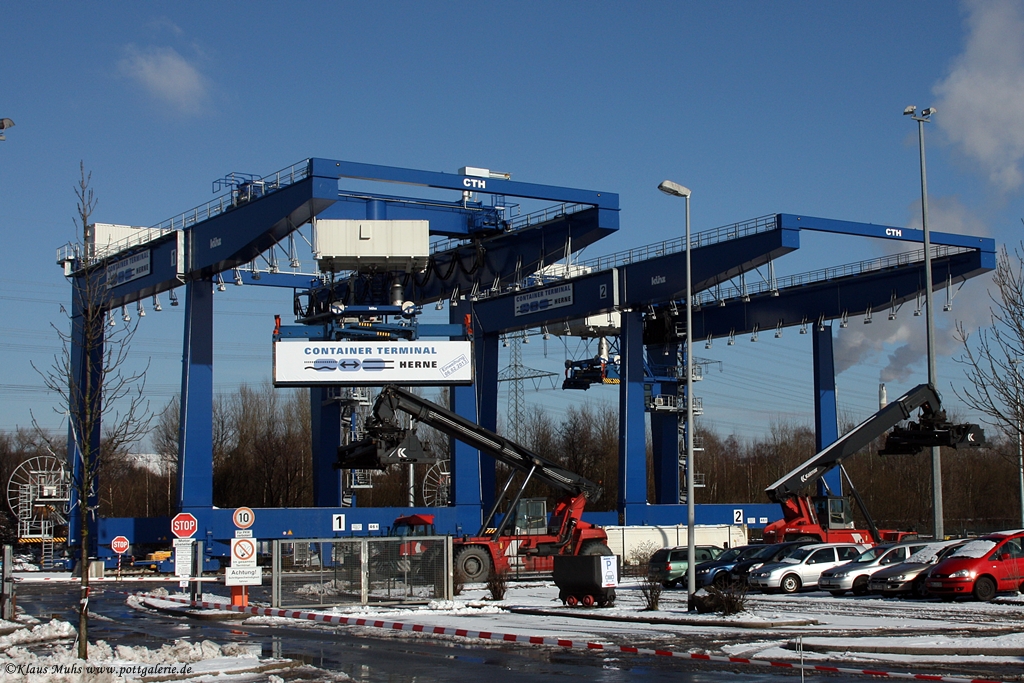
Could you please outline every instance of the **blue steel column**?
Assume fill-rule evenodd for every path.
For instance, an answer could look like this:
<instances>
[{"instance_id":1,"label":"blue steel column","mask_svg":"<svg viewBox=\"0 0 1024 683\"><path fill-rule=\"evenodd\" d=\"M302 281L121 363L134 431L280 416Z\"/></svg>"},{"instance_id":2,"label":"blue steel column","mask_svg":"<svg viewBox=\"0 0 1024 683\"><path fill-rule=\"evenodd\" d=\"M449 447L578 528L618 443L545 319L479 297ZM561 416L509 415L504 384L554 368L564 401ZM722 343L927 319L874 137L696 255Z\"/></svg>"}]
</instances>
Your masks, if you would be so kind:
<instances>
[{"instance_id":1,"label":"blue steel column","mask_svg":"<svg viewBox=\"0 0 1024 683\"><path fill-rule=\"evenodd\" d=\"M619 508L625 524L643 524L647 505L647 467L644 398L643 332L642 313L636 310L621 311L620 354L620 371L621 375L619 417L620 442L619 453Z\"/></svg>"},{"instance_id":2,"label":"blue steel column","mask_svg":"<svg viewBox=\"0 0 1024 683\"><path fill-rule=\"evenodd\" d=\"M98 508L99 473L93 475L92 489L85 506L79 504L79 483L84 475L84 466L80 444L88 441L94 464L100 456L102 425L100 419L90 420L94 423L90 435L80 435L81 421L74 416L98 415L102 409L100 389L103 378L104 326L105 318L102 314L85 315L81 301L82 291L89 288L76 280L73 289L71 328L69 394L72 403L69 407L68 450L69 465L73 476L70 494L69 531L68 545L77 546L80 538L83 507L94 510ZM88 556L97 556L98 536L94 515L90 528ZM92 330L86 328L90 324L98 325L98 329Z\"/></svg>"},{"instance_id":3,"label":"blue steel column","mask_svg":"<svg viewBox=\"0 0 1024 683\"><path fill-rule=\"evenodd\" d=\"M672 411L657 411L651 410L650 415L653 459L655 504L678 504L680 500L679 437L680 414ZM648 346L648 357L652 367L674 365L677 361L677 346L673 344ZM678 384L665 382L653 387L653 393L674 396L678 395Z\"/></svg>"},{"instance_id":4,"label":"blue steel column","mask_svg":"<svg viewBox=\"0 0 1024 683\"><path fill-rule=\"evenodd\" d=\"M838 437L838 423L832 329L831 325L825 327L821 332L818 325L814 325L812 338L815 398L815 420L816 450L819 452L836 441ZM835 495L842 495L842 479L838 466L828 472L818 483L818 495L826 495L825 482Z\"/></svg>"},{"instance_id":5,"label":"blue steel column","mask_svg":"<svg viewBox=\"0 0 1024 683\"><path fill-rule=\"evenodd\" d=\"M451 450L452 494L452 503L456 508L456 519L459 526L457 533L476 534L482 521L481 504L481 460L479 452L456 439L452 439ZM457 385L451 387L451 409L461 416L474 422L478 419L476 387L472 386ZM449 323L460 324L469 310L468 302L463 302L463 306L453 307L449 305ZM479 383L482 379L478 376L474 380ZM478 363L475 369L478 373L480 368Z\"/></svg>"},{"instance_id":6,"label":"blue steel column","mask_svg":"<svg viewBox=\"0 0 1024 683\"><path fill-rule=\"evenodd\" d=\"M499 334L488 334L475 338L474 342L475 370L475 381L477 400L479 408L478 423L484 428L494 432L498 432L498 366ZM490 509L494 504L496 485L496 460L490 457L480 457L481 512Z\"/></svg>"},{"instance_id":7,"label":"blue steel column","mask_svg":"<svg viewBox=\"0 0 1024 683\"><path fill-rule=\"evenodd\" d=\"M341 408L338 402L329 398L330 390L326 387L311 387L310 392L312 451L313 507L341 507L341 470L334 469L333 465L337 458L337 450L341 443Z\"/></svg>"},{"instance_id":8,"label":"blue steel column","mask_svg":"<svg viewBox=\"0 0 1024 683\"><path fill-rule=\"evenodd\" d=\"M180 417L178 475L180 509L212 507L213 449L212 417L213 405L213 285L210 279L190 281L186 286L185 301L185 324Z\"/></svg>"}]
</instances>

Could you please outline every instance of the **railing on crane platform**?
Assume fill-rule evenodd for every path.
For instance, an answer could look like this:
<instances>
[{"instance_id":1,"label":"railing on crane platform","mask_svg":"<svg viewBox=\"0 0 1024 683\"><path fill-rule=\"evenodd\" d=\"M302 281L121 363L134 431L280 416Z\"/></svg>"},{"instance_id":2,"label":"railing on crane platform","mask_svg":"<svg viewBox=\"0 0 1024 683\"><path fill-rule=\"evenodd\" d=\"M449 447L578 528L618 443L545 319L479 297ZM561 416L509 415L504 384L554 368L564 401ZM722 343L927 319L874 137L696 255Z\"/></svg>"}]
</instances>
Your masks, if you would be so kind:
<instances>
[{"instance_id":1,"label":"railing on crane platform","mask_svg":"<svg viewBox=\"0 0 1024 683\"><path fill-rule=\"evenodd\" d=\"M208 202L149 227L138 230L138 233L118 241L105 245L93 245L93 253L86 253L86 245L79 243L69 243L57 249L57 263L78 262L88 256L90 260L100 259L152 241L171 232L187 229L198 223L216 216L238 205L236 190L232 189ZM258 196L262 196L296 183L308 177L310 172L310 161L306 159L276 172L249 181L260 188Z\"/></svg>"},{"instance_id":2,"label":"railing on crane platform","mask_svg":"<svg viewBox=\"0 0 1024 683\"><path fill-rule=\"evenodd\" d=\"M686 249L685 236L599 257L576 263L590 272L605 270L666 255L684 252ZM774 230L778 227L775 213L760 217L704 231L691 235L691 248L698 248L750 235Z\"/></svg>"},{"instance_id":3,"label":"railing on crane platform","mask_svg":"<svg viewBox=\"0 0 1024 683\"><path fill-rule=\"evenodd\" d=\"M920 249L863 261L786 276L776 277L774 282L765 281L748 284L742 287L716 288L699 292L694 295L695 305L705 305L730 299L775 292L782 289L813 284L912 264L924 261L924 250ZM971 248L940 245L932 245L932 260L973 251Z\"/></svg>"},{"instance_id":4,"label":"railing on crane platform","mask_svg":"<svg viewBox=\"0 0 1024 683\"><path fill-rule=\"evenodd\" d=\"M235 192L229 191L204 204L170 218L150 227L154 229L182 230L220 214L235 206L232 200ZM252 181L262 186L262 196L296 183L309 177L310 169L310 159L305 159L281 170L259 178Z\"/></svg>"}]
</instances>

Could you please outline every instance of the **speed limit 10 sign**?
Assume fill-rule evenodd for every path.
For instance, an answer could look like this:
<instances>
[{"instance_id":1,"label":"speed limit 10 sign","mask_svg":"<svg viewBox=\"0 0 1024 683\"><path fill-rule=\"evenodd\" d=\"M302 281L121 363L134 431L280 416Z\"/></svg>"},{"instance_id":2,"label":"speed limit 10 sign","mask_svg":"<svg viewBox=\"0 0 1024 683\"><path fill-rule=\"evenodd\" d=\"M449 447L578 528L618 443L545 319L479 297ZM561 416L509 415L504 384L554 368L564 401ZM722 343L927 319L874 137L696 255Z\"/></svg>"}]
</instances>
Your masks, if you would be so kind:
<instances>
[{"instance_id":1,"label":"speed limit 10 sign","mask_svg":"<svg viewBox=\"0 0 1024 683\"><path fill-rule=\"evenodd\" d=\"M255 520L255 516L253 510L248 507L238 507L233 514L233 523L240 529L247 529L252 526Z\"/></svg>"}]
</instances>

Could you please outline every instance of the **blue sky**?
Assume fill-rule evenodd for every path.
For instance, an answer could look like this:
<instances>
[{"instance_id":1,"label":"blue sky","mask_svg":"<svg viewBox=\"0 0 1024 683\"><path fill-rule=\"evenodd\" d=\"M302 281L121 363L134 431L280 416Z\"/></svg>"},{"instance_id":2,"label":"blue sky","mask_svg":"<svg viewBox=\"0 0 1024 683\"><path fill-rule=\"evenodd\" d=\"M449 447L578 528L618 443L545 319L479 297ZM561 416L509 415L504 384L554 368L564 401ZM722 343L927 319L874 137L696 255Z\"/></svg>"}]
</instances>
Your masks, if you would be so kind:
<instances>
[{"instance_id":1,"label":"blue sky","mask_svg":"<svg viewBox=\"0 0 1024 683\"><path fill-rule=\"evenodd\" d=\"M0 114L17 122L0 145L0 221L6 256L0 287L6 353L0 365L0 429L60 422L32 364L46 367L60 346L50 324L67 325L58 308L71 292L54 260L55 248L74 238L75 187L80 159L92 173L97 221L149 226L210 199L212 181L233 171L267 174L310 156L452 172L467 164L510 172L515 180L618 192L622 209L620 232L587 250L586 258L679 236L681 204L656 191L666 177L691 187L694 231L780 211L896 225L920 225L917 125L900 115L906 104L939 109L927 132L931 229L991 236L1013 247L1021 237L1024 208L1024 5L1020 2L590 2L7 3L0 24ZM789 332L697 352L721 363L700 387L708 423L748 439L778 422L810 423L812 416L809 337ZM841 410L854 420L874 411L879 379L889 382L891 396L925 379L923 319L906 316L835 331ZM216 381L220 392L269 377L272 315L291 311L288 295L231 287L217 302ZM181 311L167 307L143 320L132 356L151 365L147 386L155 408L169 401L180 381ZM949 360L959 354L951 332L955 319L975 329L987 321L987 278L972 281L957 294L953 313L937 315L940 386L949 405L963 372ZM879 255L882 245L822 237L776 265L780 274L801 272ZM581 353L574 342L536 342L526 348L526 364L560 373L564 359ZM527 400L562 410L570 403L616 401L611 390L532 392Z\"/></svg>"}]
</instances>

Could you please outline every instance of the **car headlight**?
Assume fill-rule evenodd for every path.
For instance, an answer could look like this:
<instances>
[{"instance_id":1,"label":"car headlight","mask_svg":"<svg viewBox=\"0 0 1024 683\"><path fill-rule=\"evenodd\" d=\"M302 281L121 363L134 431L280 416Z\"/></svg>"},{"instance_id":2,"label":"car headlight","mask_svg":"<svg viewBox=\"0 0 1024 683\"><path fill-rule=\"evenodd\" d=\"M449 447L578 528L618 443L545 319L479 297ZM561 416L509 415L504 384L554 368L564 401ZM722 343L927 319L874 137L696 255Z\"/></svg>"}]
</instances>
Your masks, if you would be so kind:
<instances>
[{"instance_id":1,"label":"car headlight","mask_svg":"<svg viewBox=\"0 0 1024 683\"><path fill-rule=\"evenodd\" d=\"M896 576L891 577L891 580L896 581L905 581L909 579L906 575L898 575Z\"/></svg>"},{"instance_id":2,"label":"car headlight","mask_svg":"<svg viewBox=\"0 0 1024 683\"><path fill-rule=\"evenodd\" d=\"M759 568L762 567L764 563L755 563L749 567L749 570L754 570Z\"/></svg>"},{"instance_id":3,"label":"car headlight","mask_svg":"<svg viewBox=\"0 0 1024 683\"><path fill-rule=\"evenodd\" d=\"M839 572L841 573L824 574L821 576L831 578L840 579L848 577L848 572Z\"/></svg>"},{"instance_id":4,"label":"car headlight","mask_svg":"<svg viewBox=\"0 0 1024 683\"><path fill-rule=\"evenodd\" d=\"M963 569L954 572L949 575L949 578L969 578L974 574L969 570Z\"/></svg>"},{"instance_id":5,"label":"car headlight","mask_svg":"<svg viewBox=\"0 0 1024 683\"><path fill-rule=\"evenodd\" d=\"M707 574L710 570L707 568L699 568L695 570L696 575L697 574Z\"/></svg>"}]
</instances>

